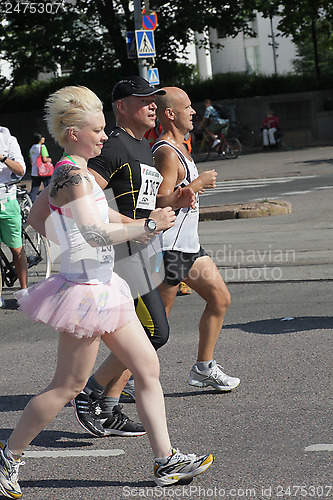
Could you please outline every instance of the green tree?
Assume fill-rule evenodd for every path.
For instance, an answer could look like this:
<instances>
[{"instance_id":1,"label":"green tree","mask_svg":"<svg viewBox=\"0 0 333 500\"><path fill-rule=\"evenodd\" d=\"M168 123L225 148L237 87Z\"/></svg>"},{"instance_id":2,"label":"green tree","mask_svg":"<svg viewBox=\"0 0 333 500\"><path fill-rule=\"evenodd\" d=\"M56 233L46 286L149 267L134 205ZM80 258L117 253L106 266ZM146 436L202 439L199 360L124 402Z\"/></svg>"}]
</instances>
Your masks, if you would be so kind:
<instances>
[{"instance_id":1,"label":"green tree","mask_svg":"<svg viewBox=\"0 0 333 500\"><path fill-rule=\"evenodd\" d=\"M35 80L40 71L55 71L58 65L71 69L74 73L91 72L112 76L116 73L125 74L137 72L136 61L128 60L125 40L126 32L134 30L133 2L128 0L65 0L62 7L51 13L31 13L29 8L23 9L24 3L18 3L12 5L21 5L22 9L9 9L1 1L2 19L0 26L0 45L3 58L10 62L14 71L10 81L0 80L0 85L14 87L23 83L29 83ZM222 29L229 35L233 36L247 26L247 19L256 4L256 0L233 0L230 4L222 5L220 0L175 0L162 6L158 14L159 24L156 32L157 60L166 76L173 69L179 72L179 68L175 62L179 53L183 52L188 42L193 39L193 31L204 32L209 27ZM47 4L46 0L39 0L39 5L43 2Z\"/></svg>"},{"instance_id":2,"label":"green tree","mask_svg":"<svg viewBox=\"0 0 333 500\"><path fill-rule=\"evenodd\" d=\"M323 75L332 73L333 63L333 37L331 24L325 19L317 22L317 39L318 63L320 75ZM308 73L314 73L316 70L311 33L308 33L308 36L304 33L301 41L297 42L298 56L294 63L294 67L297 73L303 74Z\"/></svg>"},{"instance_id":3,"label":"green tree","mask_svg":"<svg viewBox=\"0 0 333 500\"><path fill-rule=\"evenodd\" d=\"M286 36L290 35L302 52L306 46L307 54L311 43L313 68L319 82L321 78L322 61L326 51L321 52L320 47L320 39L325 31L332 34L333 22L333 3L329 0L292 0L258 0L258 9L267 16L274 15L278 12L281 19L278 25L278 29ZM332 40L328 37L328 40L331 44Z\"/></svg>"}]
</instances>

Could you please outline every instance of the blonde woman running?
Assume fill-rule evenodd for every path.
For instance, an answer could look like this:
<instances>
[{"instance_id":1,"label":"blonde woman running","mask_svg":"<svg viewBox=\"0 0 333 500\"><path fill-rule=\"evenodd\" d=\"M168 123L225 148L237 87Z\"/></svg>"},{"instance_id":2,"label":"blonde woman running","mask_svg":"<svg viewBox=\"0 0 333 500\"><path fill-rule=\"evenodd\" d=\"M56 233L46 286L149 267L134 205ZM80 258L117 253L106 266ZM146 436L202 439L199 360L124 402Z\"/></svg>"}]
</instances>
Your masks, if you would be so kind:
<instances>
[{"instance_id":1,"label":"blonde woman running","mask_svg":"<svg viewBox=\"0 0 333 500\"><path fill-rule=\"evenodd\" d=\"M105 121L100 100L93 92L84 87L66 87L51 95L46 102L46 117L50 133L64 149L64 154L51 179L49 199L53 222L61 248L61 269L59 273L28 289L27 295L18 295L21 310L34 320L47 324L59 332L58 356L55 374L49 385L27 404L15 429L7 442L0 442L0 492L10 498L19 498L22 494L17 478L21 455L27 446L56 416L63 407L83 389L94 365L101 337L115 357L113 377L123 371L125 366L130 369L135 378L137 411L148 435L155 459L154 478L157 485L167 485L203 472L213 461L212 455L184 455L171 447L166 422L163 395L159 380L159 363L156 353L136 316L128 286L119 276L112 272L113 244L140 237L150 230L145 218L124 225L115 221L116 214L110 211L103 192L87 169L87 160L99 154L107 137L104 131ZM175 215L170 207L151 211L157 232L174 225Z\"/></svg>"}]
</instances>

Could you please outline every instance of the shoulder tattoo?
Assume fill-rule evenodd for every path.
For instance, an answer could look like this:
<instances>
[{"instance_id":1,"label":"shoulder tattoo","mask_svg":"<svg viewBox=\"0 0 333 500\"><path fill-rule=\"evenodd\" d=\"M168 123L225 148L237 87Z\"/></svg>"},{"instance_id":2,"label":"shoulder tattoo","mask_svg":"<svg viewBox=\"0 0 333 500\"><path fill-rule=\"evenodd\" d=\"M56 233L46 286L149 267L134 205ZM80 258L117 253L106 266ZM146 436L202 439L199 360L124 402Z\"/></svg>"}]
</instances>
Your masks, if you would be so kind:
<instances>
[{"instance_id":1,"label":"shoulder tattoo","mask_svg":"<svg viewBox=\"0 0 333 500\"><path fill-rule=\"evenodd\" d=\"M55 174L50 187L50 197L55 198L59 190L69 186L76 186L82 183L84 180L90 182L89 176L83 174L81 169L75 165L65 165L60 168L55 170Z\"/></svg>"}]
</instances>

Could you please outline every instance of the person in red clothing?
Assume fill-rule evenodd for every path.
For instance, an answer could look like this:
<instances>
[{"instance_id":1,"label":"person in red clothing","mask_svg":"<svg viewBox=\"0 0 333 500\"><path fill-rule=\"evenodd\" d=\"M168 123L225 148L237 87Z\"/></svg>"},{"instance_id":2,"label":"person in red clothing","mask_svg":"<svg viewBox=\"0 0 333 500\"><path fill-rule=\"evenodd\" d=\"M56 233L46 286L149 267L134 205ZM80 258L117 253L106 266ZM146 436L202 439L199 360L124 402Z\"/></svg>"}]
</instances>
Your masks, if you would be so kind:
<instances>
[{"instance_id":1,"label":"person in red clothing","mask_svg":"<svg viewBox=\"0 0 333 500\"><path fill-rule=\"evenodd\" d=\"M273 111L269 110L266 114L266 118L263 120L261 128L262 128L263 140L263 147L268 148L271 146L276 147L276 142L275 133L280 130L280 126L278 117L274 115Z\"/></svg>"},{"instance_id":2,"label":"person in red clothing","mask_svg":"<svg viewBox=\"0 0 333 500\"><path fill-rule=\"evenodd\" d=\"M152 128L147 131L144 135L144 137L148 140L150 147L152 147L162 132L162 128L158 121L156 119L156 123L155 127Z\"/></svg>"}]
</instances>

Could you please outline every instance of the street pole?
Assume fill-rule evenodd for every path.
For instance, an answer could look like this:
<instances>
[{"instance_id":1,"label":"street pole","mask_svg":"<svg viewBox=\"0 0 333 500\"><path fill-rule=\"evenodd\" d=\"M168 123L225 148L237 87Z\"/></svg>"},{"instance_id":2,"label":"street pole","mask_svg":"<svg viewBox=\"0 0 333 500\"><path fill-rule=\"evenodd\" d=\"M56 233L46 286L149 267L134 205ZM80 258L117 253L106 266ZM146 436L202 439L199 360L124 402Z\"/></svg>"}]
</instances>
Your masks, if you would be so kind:
<instances>
[{"instance_id":1,"label":"street pole","mask_svg":"<svg viewBox=\"0 0 333 500\"><path fill-rule=\"evenodd\" d=\"M273 25L273 17L274 16L270 15L271 37L272 42L271 44L273 49L273 53L274 69L275 74L277 74L277 65L276 58L277 60L276 49L276 45L274 32Z\"/></svg>"},{"instance_id":2,"label":"street pole","mask_svg":"<svg viewBox=\"0 0 333 500\"><path fill-rule=\"evenodd\" d=\"M141 30L142 28L142 5L141 0L134 0L134 22L135 30ZM148 62L146 58L138 58L139 75L147 80L148 80Z\"/></svg>"}]
</instances>

